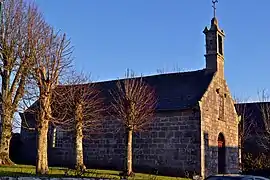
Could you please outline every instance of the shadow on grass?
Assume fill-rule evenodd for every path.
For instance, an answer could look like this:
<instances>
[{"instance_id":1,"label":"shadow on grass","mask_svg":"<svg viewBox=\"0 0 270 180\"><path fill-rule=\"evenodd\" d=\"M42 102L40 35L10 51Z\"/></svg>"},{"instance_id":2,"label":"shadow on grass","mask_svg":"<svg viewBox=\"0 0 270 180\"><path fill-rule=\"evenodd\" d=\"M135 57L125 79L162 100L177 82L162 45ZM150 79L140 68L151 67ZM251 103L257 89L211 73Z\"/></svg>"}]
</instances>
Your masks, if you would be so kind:
<instances>
[{"instance_id":1,"label":"shadow on grass","mask_svg":"<svg viewBox=\"0 0 270 180\"><path fill-rule=\"evenodd\" d=\"M72 169L62 168L50 168L49 170L49 174L45 175L36 175L35 171L35 167L29 166L0 166L0 177L43 177L66 178L71 177L76 178L80 177L87 178L115 178L119 177L117 173L104 172L100 172L93 170L88 170L85 172L81 174L78 174L78 172Z\"/></svg>"},{"instance_id":2,"label":"shadow on grass","mask_svg":"<svg viewBox=\"0 0 270 180\"><path fill-rule=\"evenodd\" d=\"M121 171L101 170L93 169L89 169L82 173L79 172L73 169L55 167L51 168L49 168L49 174L47 175L40 176L35 174L35 166L31 166L17 165L15 166L0 166L0 177L40 177L61 178L87 178L108 179L113 179L111 180L122 179L119 177L124 177L120 175ZM183 180L183 178L165 177L155 175L135 173L135 177L130 177L127 179L132 180L170 180L175 179L179 180L179 179Z\"/></svg>"},{"instance_id":3,"label":"shadow on grass","mask_svg":"<svg viewBox=\"0 0 270 180\"><path fill-rule=\"evenodd\" d=\"M103 175L104 175L104 172L102 172L95 170L88 170L84 173L88 174ZM116 173L110 172L106 172L106 175L116 176L120 176L119 175L120 172L114 172Z\"/></svg>"},{"instance_id":4,"label":"shadow on grass","mask_svg":"<svg viewBox=\"0 0 270 180\"><path fill-rule=\"evenodd\" d=\"M37 175L34 173L17 172L8 172L0 171L0 177L45 177L62 178L72 178L70 177L74 178L78 177L77 178L81 177L86 178L114 178L117 176L113 175L106 175L97 173L95 176L94 174L87 176L89 175L84 175L80 176L76 175L66 175L68 176L61 174L55 174L41 175ZM114 177L111 177L112 176Z\"/></svg>"}]
</instances>

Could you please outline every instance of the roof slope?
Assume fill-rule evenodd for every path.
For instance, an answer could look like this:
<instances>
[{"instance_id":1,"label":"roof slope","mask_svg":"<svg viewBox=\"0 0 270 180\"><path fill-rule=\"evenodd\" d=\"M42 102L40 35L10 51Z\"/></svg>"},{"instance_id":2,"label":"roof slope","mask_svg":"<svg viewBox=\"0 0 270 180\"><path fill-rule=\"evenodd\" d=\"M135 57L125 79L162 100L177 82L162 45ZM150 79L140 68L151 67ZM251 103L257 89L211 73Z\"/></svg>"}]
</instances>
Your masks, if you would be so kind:
<instances>
[{"instance_id":1,"label":"roof slope","mask_svg":"<svg viewBox=\"0 0 270 180\"><path fill-rule=\"evenodd\" d=\"M186 109L195 106L200 99L201 99L203 95L206 91L215 73L206 72L204 68L203 70L185 72L175 73L162 74L149 76L144 76L143 80L155 89L157 98L157 106L156 110L160 111L169 110L175 110ZM96 87L101 91L101 95L104 99L105 105L109 105L112 99L110 92L116 88L116 83L120 80L113 80L110 81L95 82ZM30 109L34 108L39 102L35 102ZM121 78L120 81L124 81Z\"/></svg>"},{"instance_id":2,"label":"roof slope","mask_svg":"<svg viewBox=\"0 0 270 180\"><path fill-rule=\"evenodd\" d=\"M206 73L206 70L202 70L176 73L163 74L143 77L143 80L155 89L157 97L157 110L176 110L189 108L194 106L201 99L203 95L206 91L215 73ZM110 101L111 97L109 91L116 88L117 79L112 81L108 81L95 83L100 89L104 97L106 97L106 101Z\"/></svg>"}]
</instances>

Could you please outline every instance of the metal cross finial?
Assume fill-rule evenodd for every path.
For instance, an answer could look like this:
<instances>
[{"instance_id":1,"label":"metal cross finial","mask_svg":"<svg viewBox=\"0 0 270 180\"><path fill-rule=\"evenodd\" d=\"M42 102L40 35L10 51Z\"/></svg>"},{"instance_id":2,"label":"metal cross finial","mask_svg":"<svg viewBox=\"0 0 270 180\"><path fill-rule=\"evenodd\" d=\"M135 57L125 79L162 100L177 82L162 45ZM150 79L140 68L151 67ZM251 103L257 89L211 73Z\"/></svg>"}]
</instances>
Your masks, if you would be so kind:
<instances>
[{"instance_id":1,"label":"metal cross finial","mask_svg":"<svg viewBox=\"0 0 270 180\"><path fill-rule=\"evenodd\" d=\"M212 0L213 5L212 5L214 12L214 17L216 17L216 3L218 3L218 0Z\"/></svg>"}]
</instances>

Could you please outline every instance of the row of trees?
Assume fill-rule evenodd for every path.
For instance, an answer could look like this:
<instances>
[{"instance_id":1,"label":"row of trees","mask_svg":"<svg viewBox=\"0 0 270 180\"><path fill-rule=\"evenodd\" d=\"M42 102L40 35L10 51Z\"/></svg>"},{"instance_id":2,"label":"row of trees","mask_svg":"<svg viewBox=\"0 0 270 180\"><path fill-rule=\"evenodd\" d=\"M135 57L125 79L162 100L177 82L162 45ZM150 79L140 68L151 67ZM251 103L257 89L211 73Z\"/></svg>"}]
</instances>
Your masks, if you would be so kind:
<instances>
[{"instance_id":1,"label":"row of trees","mask_svg":"<svg viewBox=\"0 0 270 180\"><path fill-rule=\"evenodd\" d=\"M154 112L157 100L156 98L154 89L144 82L142 78L135 78L134 72L127 70L124 80L120 80L116 82L115 87L109 90L105 89L103 94L97 84L93 83L89 83L87 78L82 74L78 76L72 73L72 77L67 81L67 85L61 85L56 88L53 95L56 95L52 99L52 108L54 113L52 121L54 125L59 126L62 130L67 131L74 132L75 137L76 169L82 170L86 169L83 163L83 137L87 138L89 134L102 131L100 128L104 122L105 116L110 116L121 121L124 126L127 134L127 141L126 166L127 168L125 173L128 175L132 175L132 145L133 133L141 130L149 124L153 120ZM102 96L107 93L106 97Z\"/></svg>"},{"instance_id":2,"label":"row of trees","mask_svg":"<svg viewBox=\"0 0 270 180\"><path fill-rule=\"evenodd\" d=\"M5 0L2 8L0 35L0 58L1 64L0 66L2 102L1 111L2 128L0 147L0 164L9 165L13 164L9 157L9 149L14 115L21 106L25 107L26 103L36 101L37 106L36 113L37 151L36 174L48 174L47 140L48 130L51 124L67 129L74 133L76 140L76 168L84 169L83 158L83 149L82 142L85 134L93 129L101 121L108 110L104 105L102 94L88 78L82 74L76 74L72 69L72 56L73 48L70 41L63 32L57 31L45 21L37 6L33 3L22 0ZM116 89L110 92L112 100L109 106L109 111L125 125L128 134L127 149L127 173L129 176L132 172L132 140L133 132L138 130L152 120L156 103L155 93L154 89L144 82L142 78L134 78L134 73L128 71L125 80L118 81Z\"/></svg>"}]
</instances>

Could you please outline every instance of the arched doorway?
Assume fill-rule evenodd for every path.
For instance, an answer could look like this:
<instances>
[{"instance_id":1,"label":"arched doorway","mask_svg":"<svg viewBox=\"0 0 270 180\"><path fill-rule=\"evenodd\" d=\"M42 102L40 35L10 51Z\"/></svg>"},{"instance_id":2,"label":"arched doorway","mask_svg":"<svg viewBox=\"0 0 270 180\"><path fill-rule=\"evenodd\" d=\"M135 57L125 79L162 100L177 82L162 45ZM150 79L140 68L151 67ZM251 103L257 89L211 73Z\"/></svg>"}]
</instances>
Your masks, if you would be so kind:
<instances>
[{"instance_id":1,"label":"arched doorway","mask_svg":"<svg viewBox=\"0 0 270 180\"><path fill-rule=\"evenodd\" d=\"M227 173L225 172L226 160L226 155L225 140L224 135L221 133L219 133L218 138L218 173L221 174Z\"/></svg>"}]
</instances>

